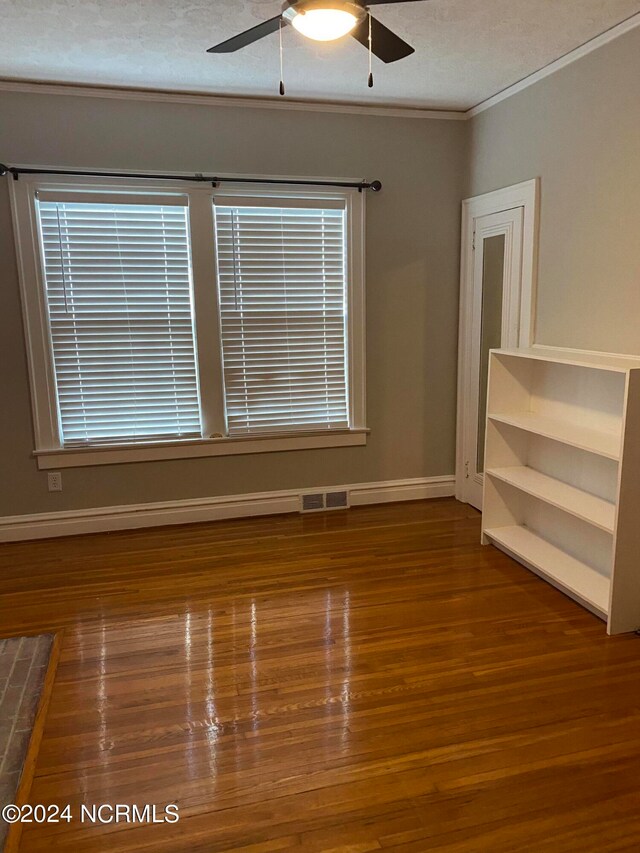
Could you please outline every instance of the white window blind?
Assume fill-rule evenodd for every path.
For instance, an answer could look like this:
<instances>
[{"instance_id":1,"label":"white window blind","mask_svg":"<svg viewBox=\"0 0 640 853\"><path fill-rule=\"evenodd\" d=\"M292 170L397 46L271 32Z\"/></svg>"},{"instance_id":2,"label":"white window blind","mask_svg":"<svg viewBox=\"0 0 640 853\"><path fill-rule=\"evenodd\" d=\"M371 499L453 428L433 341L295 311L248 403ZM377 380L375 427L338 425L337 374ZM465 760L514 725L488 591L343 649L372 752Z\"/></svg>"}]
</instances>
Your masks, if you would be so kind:
<instances>
[{"instance_id":1,"label":"white window blind","mask_svg":"<svg viewBox=\"0 0 640 853\"><path fill-rule=\"evenodd\" d=\"M347 375L345 248L345 205L302 200L287 206L251 206L252 202L224 200L215 206L219 292L227 426L229 434L271 433L349 427Z\"/></svg>"},{"instance_id":2,"label":"white window blind","mask_svg":"<svg viewBox=\"0 0 640 853\"><path fill-rule=\"evenodd\" d=\"M38 204L43 249L46 292L61 431L64 445L116 443L201 435L192 310L191 274L187 204L179 197L168 197L146 204L133 197L115 202L51 200L49 194L41 194Z\"/></svg>"}]
</instances>

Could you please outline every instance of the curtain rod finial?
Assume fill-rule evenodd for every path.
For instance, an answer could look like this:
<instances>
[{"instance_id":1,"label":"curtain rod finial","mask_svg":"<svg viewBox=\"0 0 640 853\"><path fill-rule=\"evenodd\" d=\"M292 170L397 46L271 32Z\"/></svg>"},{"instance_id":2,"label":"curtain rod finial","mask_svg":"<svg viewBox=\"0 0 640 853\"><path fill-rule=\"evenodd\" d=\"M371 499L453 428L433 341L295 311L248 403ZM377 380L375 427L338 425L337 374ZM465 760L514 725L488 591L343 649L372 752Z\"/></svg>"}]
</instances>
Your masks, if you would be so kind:
<instances>
[{"instance_id":1,"label":"curtain rod finial","mask_svg":"<svg viewBox=\"0 0 640 853\"><path fill-rule=\"evenodd\" d=\"M2 163L0 163L0 176L3 176L7 174L9 170L8 166Z\"/></svg>"}]
</instances>

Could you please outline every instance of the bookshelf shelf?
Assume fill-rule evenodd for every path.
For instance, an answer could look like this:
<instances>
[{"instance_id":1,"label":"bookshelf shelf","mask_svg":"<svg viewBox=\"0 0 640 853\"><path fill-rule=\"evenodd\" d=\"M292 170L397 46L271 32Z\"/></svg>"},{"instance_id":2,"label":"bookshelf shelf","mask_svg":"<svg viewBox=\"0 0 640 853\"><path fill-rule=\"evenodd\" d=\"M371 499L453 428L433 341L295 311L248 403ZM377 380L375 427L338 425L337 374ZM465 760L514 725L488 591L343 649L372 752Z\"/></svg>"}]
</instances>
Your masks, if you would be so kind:
<instances>
[{"instance_id":1,"label":"bookshelf shelf","mask_svg":"<svg viewBox=\"0 0 640 853\"><path fill-rule=\"evenodd\" d=\"M616 460L620 457L620 435L580 426L571 422L555 419L532 413L517 413L515 414L495 414L489 416L491 420L507 424L526 431L541 435L550 439Z\"/></svg>"},{"instance_id":2,"label":"bookshelf shelf","mask_svg":"<svg viewBox=\"0 0 640 853\"><path fill-rule=\"evenodd\" d=\"M573 515L607 532L613 534L615 527L615 505L604 499L526 466L515 466L487 470L487 474Z\"/></svg>"},{"instance_id":3,"label":"bookshelf shelf","mask_svg":"<svg viewBox=\"0 0 640 853\"><path fill-rule=\"evenodd\" d=\"M518 559L524 561L529 567L578 600L602 618L606 618L609 603L610 579L579 560L567 554L524 526L510 526L486 531L487 536L495 543L500 545Z\"/></svg>"}]
</instances>

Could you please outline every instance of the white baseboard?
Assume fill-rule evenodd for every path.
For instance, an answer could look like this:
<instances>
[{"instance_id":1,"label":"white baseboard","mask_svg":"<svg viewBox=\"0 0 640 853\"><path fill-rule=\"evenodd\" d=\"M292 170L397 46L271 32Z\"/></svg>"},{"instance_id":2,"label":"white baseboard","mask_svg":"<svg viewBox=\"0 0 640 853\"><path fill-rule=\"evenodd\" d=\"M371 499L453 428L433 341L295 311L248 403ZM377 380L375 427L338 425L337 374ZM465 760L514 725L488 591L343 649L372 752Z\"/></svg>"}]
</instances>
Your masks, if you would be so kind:
<instances>
[{"instance_id":1,"label":"white baseboard","mask_svg":"<svg viewBox=\"0 0 640 853\"><path fill-rule=\"evenodd\" d=\"M6 542L91 533L190 523L255 516L298 512L300 493L311 491L304 489L174 501L118 506L4 517L0 519L0 542ZM435 477L349 485L321 486L317 490L349 490L351 506L454 496L455 480L453 476Z\"/></svg>"},{"instance_id":2,"label":"white baseboard","mask_svg":"<svg viewBox=\"0 0 640 853\"><path fill-rule=\"evenodd\" d=\"M345 486L330 487L332 491L347 489L350 493L350 506L356 506L381 503L418 500L453 496L455 492L455 475L445 476L380 482Z\"/></svg>"}]
</instances>

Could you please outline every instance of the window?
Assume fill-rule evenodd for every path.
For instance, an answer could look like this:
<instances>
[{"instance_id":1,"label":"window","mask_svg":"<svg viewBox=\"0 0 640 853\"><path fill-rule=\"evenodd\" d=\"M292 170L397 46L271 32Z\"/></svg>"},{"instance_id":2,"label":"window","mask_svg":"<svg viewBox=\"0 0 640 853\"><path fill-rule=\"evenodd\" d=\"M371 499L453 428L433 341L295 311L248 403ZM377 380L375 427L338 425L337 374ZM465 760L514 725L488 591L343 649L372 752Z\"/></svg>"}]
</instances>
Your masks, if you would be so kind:
<instances>
[{"instance_id":1,"label":"window","mask_svg":"<svg viewBox=\"0 0 640 853\"><path fill-rule=\"evenodd\" d=\"M44 276L62 441L65 446L98 442L129 442L136 439L201 435L193 327L187 209L184 201L156 204L50 201L39 199L38 206L43 252Z\"/></svg>"},{"instance_id":2,"label":"window","mask_svg":"<svg viewBox=\"0 0 640 853\"><path fill-rule=\"evenodd\" d=\"M142 460L365 444L364 401L363 194L356 191L261 187L230 186L223 191L176 182L73 179L37 176L13 181L12 189L31 380L37 459L41 468Z\"/></svg>"},{"instance_id":3,"label":"window","mask_svg":"<svg viewBox=\"0 0 640 853\"><path fill-rule=\"evenodd\" d=\"M229 434L235 434L349 427L347 388L345 256L345 205L304 207L284 206L257 207L251 199L246 203L234 201L216 206L217 249L226 410Z\"/></svg>"}]
</instances>

